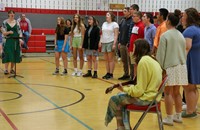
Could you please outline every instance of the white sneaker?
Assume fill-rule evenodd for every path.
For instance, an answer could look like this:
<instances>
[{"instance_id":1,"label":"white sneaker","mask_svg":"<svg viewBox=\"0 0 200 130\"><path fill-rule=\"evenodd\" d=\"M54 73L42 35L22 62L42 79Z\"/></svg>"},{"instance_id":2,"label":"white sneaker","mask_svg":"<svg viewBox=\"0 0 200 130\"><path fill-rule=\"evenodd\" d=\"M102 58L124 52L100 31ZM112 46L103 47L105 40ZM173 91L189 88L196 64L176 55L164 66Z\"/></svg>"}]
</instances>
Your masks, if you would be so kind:
<instances>
[{"instance_id":1,"label":"white sneaker","mask_svg":"<svg viewBox=\"0 0 200 130\"><path fill-rule=\"evenodd\" d=\"M84 61L87 62L87 57L84 57Z\"/></svg>"},{"instance_id":2,"label":"white sneaker","mask_svg":"<svg viewBox=\"0 0 200 130\"><path fill-rule=\"evenodd\" d=\"M82 75L82 71L78 71L77 74L78 77L81 77Z\"/></svg>"},{"instance_id":3,"label":"white sneaker","mask_svg":"<svg viewBox=\"0 0 200 130\"><path fill-rule=\"evenodd\" d=\"M173 119L171 119L167 117L163 119L163 124L166 125L173 126Z\"/></svg>"},{"instance_id":4,"label":"white sneaker","mask_svg":"<svg viewBox=\"0 0 200 130\"><path fill-rule=\"evenodd\" d=\"M119 56L118 61L121 61L121 58Z\"/></svg>"},{"instance_id":5,"label":"white sneaker","mask_svg":"<svg viewBox=\"0 0 200 130\"><path fill-rule=\"evenodd\" d=\"M176 114L174 115L173 116L173 121L178 123L182 123L182 119L181 115Z\"/></svg>"},{"instance_id":6,"label":"white sneaker","mask_svg":"<svg viewBox=\"0 0 200 130\"><path fill-rule=\"evenodd\" d=\"M77 71L74 71L72 74L72 76L76 76L77 75Z\"/></svg>"}]
</instances>

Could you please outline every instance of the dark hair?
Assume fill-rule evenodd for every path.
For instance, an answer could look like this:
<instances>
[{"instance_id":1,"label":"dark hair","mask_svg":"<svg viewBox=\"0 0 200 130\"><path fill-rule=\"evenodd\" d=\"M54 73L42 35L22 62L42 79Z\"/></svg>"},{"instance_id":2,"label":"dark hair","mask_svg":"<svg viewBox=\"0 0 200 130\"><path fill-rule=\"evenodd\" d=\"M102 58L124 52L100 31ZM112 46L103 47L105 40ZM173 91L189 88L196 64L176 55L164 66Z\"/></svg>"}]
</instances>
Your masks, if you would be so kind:
<instances>
[{"instance_id":1,"label":"dark hair","mask_svg":"<svg viewBox=\"0 0 200 130\"><path fill-rule=\"evenodd\" d=\"M135 50L133 56L134 54L135 60L135 62L138 64L140 60L143 56L147 55L151 56L150 46L148 42L146 40L142 39L139 39L134 42L135 46Z\"/></svg>"},{"instance_id":2,"label":"dark hair","mask_svg":"<svg viewBox=\"0 0 200 130\"><path fill-rule=\"evenodd\" d=\"M186 15L187 13L186 25L187 27L193 25L200 26L200 20L199 16L200 18L198 11L194 8L189 8L185 10Z\"/></svg>"},{"instance_id":3,"label":"dark hair","mask_svg":"<svg viewBox=\"0 0 200 130\"><path fill-rule=\"evenodd\" d=\"M8 14L12 14L11 13L15 14L15 11L11 10L10 11L9 9Z\"/></svg>"},{"instance_id":4,"label":"dark hair","mask_svg":"<svg viewBox=\"0 0 200 130\"><path fill-rule=\"evenodd\" d=\"M93 26L97 26L97 21L95 17L93 16L89 16L88 18L92 17L91 18L93 19Z\"/></svg>"},{"instance_id":5,"label":"dark hair","mask_svg":"<svg viewBox=\"0 0 200 130\"><path fill-rule=\"evenodd\" d=\"M153 16L153 19L157 19L157 16Z\"/></svg>"},{"instance_id":6,"label":"dark hair","mask_svg":"<svg viewBox=\"0 0 200 130\"><path fill-rule=\"evenodd\" d=\"M160 8L159 10L160 14L160 16L163 16L163 18L165 21L167 17L169 12L168 11L168 10L164 8Z\"/></svg>"},{"instance_id":7,"label":"dark hair","mask_svg":"<svg viewBox=\"0 0 200 130\"><path fill-rule=\"evenodd\" d=\"M177 16L173 13L168 15L168 19L170 22L171 26L176 27L179 22L179 17Z\"/></svg>"},{"instance_id":8,"label":"dark hair","mask_svg":"<svg viewBox=\"0 0 200 130\"><path fill-rule=\"evenodd\" d=\"M124 9L128 11L130 10L130 7L125 7Z\"/></svg>"},{"instance_id":9,"label":"dark hair","mask_svg":"<svg viewBox=\"0 0 200 130\"><path fill-rule=\"evenodd\" d=\"M150 23L154 24L152 23L154 23L153 19L153 15L150 13L146 13L147 18L151 19L150 20Z\"/></svg>"},{"instance_id":10,"label":"dark hair","mask_svg":"<svg viewBox=\"0 0 200 130\"><path fill-rule=\"evenodd\" d=\"M174 15L180 18L181 16L181 11L179 9L175 9L174 11Z\"/></svg>"},{"instance_id":11,"label":"dark hair","mask_svg":"<svg viewBox=\"0 0 200 130\"><path fill-rule=\"evenodd\" d=\"M70 23L71 26L72 24L72 23L71 19L66 19L65 23L67 24L67 21L71 22Z\"/></svg>"},{"instance_id":12,"label":"dark hair","mask_svg":"<svg viewBox=\"0 0 200 130\"><path fill-rule=\"evenodd\" d=\"M129 6L135 10L139 11L139 6L136 4L132 4L134 5Z\"/></svg>"},{"instance_id":13,"label":"dark hair","mask_svg":"<svg viewBox=\"0 0 200 130\"><path fill-rule=\"evenodd\" d=\"M114 22L115 20L115 16L113 12L109 11L110 12L106 12L109 13L111 16L111 21Z\"/></svg>"}]
</instances>

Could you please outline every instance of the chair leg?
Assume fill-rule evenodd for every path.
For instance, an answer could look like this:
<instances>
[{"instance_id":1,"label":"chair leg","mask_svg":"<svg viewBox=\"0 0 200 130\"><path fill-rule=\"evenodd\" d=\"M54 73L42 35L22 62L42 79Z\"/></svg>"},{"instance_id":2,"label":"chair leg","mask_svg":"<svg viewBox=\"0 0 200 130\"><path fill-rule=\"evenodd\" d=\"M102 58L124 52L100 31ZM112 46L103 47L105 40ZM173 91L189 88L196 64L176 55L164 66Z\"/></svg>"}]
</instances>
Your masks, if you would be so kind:
<instances>
[{"instance_id":1,"label":"chair leg","mask_svg":"<svg viewBox=\"0 0 200 130\"><path fill-rule=\"evenodd\" d=\"M161 111L158 110L158 107L156 110L158 121L159 128L160 130L164 130L162 118L162 114Z\"/></svg>"}]
</instances>

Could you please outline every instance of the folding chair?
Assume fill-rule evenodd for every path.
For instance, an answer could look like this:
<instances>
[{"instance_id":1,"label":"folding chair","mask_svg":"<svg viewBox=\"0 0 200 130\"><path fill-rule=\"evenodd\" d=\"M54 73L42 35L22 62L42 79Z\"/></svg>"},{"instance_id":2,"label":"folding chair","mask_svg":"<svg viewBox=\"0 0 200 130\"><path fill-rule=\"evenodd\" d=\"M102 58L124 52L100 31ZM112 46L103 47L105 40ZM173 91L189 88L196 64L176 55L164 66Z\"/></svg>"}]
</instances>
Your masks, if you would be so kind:
<instances>
[{"instance_id":1,"label":"folding chair","mask_svg":"<svg viewBox=\"0 0 200 130\"><path fill-rule=\"evenodd\" d=\"M164 130L162 119L161 108L160 109L161 103L161 101L156 101L157 97L163 93L167 79L167 76L165 76L162 81L162 82L159 87L158 92L151 103L149 105L145 106L140 106L132 104L127 105L125 110L124 112L125 116L123 117L124 122L126 122L125 124L126 130L131 128L130 125L130 111L140 112L144 112L143 113L137 123L133 129L133 130L137 130L137 129L146 115L148 114L146 113L157 113L159 128L160 130Z\"/></svg>"}]
</instances>

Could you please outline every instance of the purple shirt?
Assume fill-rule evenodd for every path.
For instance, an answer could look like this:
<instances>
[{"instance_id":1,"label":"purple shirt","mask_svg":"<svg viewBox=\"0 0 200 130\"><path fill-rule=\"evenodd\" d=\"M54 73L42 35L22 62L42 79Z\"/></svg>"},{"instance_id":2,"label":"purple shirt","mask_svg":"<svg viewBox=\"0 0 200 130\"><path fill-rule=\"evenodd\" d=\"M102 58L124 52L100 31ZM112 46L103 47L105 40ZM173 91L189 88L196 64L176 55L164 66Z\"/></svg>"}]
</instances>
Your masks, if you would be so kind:
<instances>
[{"instance_id":1,"label":"purple shirt","mask_svg":"<svg viewBox=\"0 0 200 130\"><path fill-rule=\"evenodd\" d=\"M150 45L151 50L153 46L153 45L156 32L156 28L154 24L151 24L151 25L147 27L148 26L145 27L144 34L144 39L147 40Z\"/></svg>"}]
</instances>

